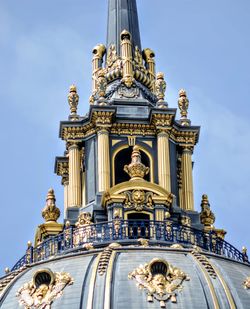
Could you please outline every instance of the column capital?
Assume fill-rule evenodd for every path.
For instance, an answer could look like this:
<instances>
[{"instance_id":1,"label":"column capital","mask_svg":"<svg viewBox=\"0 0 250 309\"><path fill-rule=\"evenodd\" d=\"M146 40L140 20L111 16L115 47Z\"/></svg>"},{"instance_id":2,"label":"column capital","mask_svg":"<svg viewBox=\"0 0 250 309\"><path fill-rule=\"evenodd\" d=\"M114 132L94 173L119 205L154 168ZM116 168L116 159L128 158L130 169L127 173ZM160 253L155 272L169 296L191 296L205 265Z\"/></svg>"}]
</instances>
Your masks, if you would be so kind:
<instances>
[{"instance_id":1,"label":"column capital","mask_svg":"<svg viewBox=\"0 0 250 309\"><path fill-rule=\"evenodd\" d=\"M155 126L157 130L159 130L170 129L172 125L173 120L175 115L171 112L172 113L154 113L152 116L152 122Z\"/></svg>"},{"instance_id":2,"label":"column capital","mask_svg":"<svg viewBox=\"0 0 250 309\"><path fill-rule=\"evenodd\" d=\"M82 142L73 140L68 140L67 143L67 149L70 150L75 149L79 149L80 151L80 143Z\"/></svg>"},{"instance_id":3,"label":"column capital","mask_svg":"<svg viewBox=\"0 0 250 309\"><path fill-rule=\"evenodd\" d=\"M108 135L110 131L110 127L107 127L103 126L105 127L97 127L97 131L96 129L98 135Z\"/></svg>"},{"instance_id":4,"label":"column capital","mask_svg":"<svg viewBox=\"0 0 250 309\"><path fill-rule=\"evenodd\" d=\"M167 128L161 128L157 129L157 136L160 137L160 136L165 137L163 136L169 137L171 132L171 128L169 127Z\"/></svg>"},{"instance_id":5,"label":"column capital","mask_svg":"<svg viewBox=\"0 0 250 309\"><path fill-rule=\"evenodd\" d=\"M182 153L192 154L191 155L193 154L194 146L192 145L181 145L182 151Z\"/></svg>"}]
</instances>

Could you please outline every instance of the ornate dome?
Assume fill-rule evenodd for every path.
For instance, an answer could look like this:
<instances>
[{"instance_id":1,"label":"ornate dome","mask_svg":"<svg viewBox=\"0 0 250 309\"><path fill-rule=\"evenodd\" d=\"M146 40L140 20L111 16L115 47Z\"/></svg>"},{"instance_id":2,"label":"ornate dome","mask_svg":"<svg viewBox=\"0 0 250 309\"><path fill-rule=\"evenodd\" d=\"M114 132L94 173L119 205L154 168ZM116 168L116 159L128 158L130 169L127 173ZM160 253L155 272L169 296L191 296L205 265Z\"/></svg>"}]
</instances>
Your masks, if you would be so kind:
<instances>
[{"instance_id":1,"label":"ornate dome","mask_svg":"<svg viewBox=\"0 0 250 309\"><path fill-rule=\"evenodd\" d=\"M55 274L60 274L66 278L63 283L54 281L52 291L47 292L53 308L90 309L90 308L101 309L116 308L125 309L129 307L133 309L144 308L152 309L167 308L248 308L250 293L245 282L250 272L250 266L244 263L239 262L194 248L184 248L180 245L175 245L168 247L150 242L150 243L138 240L127 243L108 245L102 248L92 247L88 250L83 248L74 250L66 255L58 256L42 262L38 262L29 267L23 267L22 271L12 273L11 283L4 288L0 303L0 307L4 309L11 308L11 309L20 308L19 303L25 304L35 302L38 288L33 291L29 285L40 273L49 271ZM62 295L52 294L55 286ZM33 308L48 308L41 305ZM46 279L41 277L40 284ZM5 281L10 276L6 275Z\"/></svg>"},{"instance_id":2,"label":"ornate dome","mask_svg":"<svg viewBox=\"0 0 250 309\"><path fill-rule=\"evenodd\" d=\"M0 279L0 308L7 309L24 308L28 309L71 308L93 309L184 308L250 308L250 268L246 247L241 252L225 240L226 231L214 226L216 219L206 194L202 196L200 211L195 210L194 199L192 154L199 138L200 127L192 125L188 115L189 101L185 90L181 89L177 100L181 115L181 119L176 119L176 108L169 108L165 98L166 84L163 73L155 73L155 53L147 47L142 52L135 0L109 0L108 29L107 46L100 44L93 49L92 70L92 93L90 100L89 112L83 117L78 115L79 96L75 84L70 87L68 98L70 113L68 120L60 122L60 138L66 143L64 156L56 157L55 172L61 177L64 190L64 223L58 223L60 214L53 189L49 189L42 215L45 221L37 227L34 243L29 242L25 254L11 270L6 269L6 275Z\"/></svg>"}]
</instances>

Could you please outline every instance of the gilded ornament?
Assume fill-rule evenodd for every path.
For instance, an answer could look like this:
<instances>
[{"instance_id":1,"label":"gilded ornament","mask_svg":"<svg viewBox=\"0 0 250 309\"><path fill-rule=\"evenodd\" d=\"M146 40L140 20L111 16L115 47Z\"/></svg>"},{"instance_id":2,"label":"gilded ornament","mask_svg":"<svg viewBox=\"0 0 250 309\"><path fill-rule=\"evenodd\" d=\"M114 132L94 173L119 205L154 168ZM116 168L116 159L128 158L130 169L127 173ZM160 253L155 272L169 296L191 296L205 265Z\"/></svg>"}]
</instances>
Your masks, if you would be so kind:
<instances>
[{"instance_id":1,"label":"gilded ornament","mask_svg":"<svg viewBox=\"0 0 250 309\"><path fill-rule=\"evenodd\" d=\"M205 269L208 273L211 278L216 279L217 275L215 270L213 266L210 262L208 258L205 255L201 254L202 250L199 247L195 246L193 247L195 248L191 253L198 263L200 263Z\"/></svg>"},{"instance_id":2,"label":"gilded ornament","mask_svg":"<svg viewBox=\"0 0 250 309\"><path fill-rule=\"evenodd\" d=\"M139 50L138 46L135 47L135 51L134 60L136 69L137 69L143 72L144 74L146 71L146 70L143 63L143 59L140 49Z\"/></svg>"},{"instance_id":3,"label":"gilded ornament","mask_svg":"<svg viewBox=\"0 0 250 309\"><path fill-rule=\"evenodd\" d=\"M250 277L247 277L243 283L244 288L246 289L250 289Z\"/></svg>"},{"instance_id":4,"label":"gilded ornament","mask_svg":"<svg viewBox=\"0 0 250 309\"><path fill-rule=\"evenodd\" d=\"M166 308L166 302L170 301L173 303L177 302L178 291L182 289L183 282L186 280L190 280L188 276L180 269L170 264L164 259L155 258L149 263L144 265L140 265L137 269L129 273L128 278L137 281L139 289L143 289L147 295L147 301L152 303L155 299L160 302L160 308Z\"/></svg>"},{"instance_id":5,"label":"gilded ornament","mask_svg":"<svg viewBox=\"0 0 250 309\"><path fill-rule=\"evenodd\" d=\"M124 207L127 208L135 208L136 211L142 211L144 207L152 209L153 207L153 201L152 196L153 196L152 192L146 192L146 194L144 190L133 190L132 192L130 191L125 192L125 196L126 196L124 203Z\"/></svg>"},{"instance_id":6,"label":"gilded ornament","mask_svg":"<svg viewBox=\"0 0 250 309\"><path fill-rule=\"evenodd\" d=\"M60 216L60 212L59 208L56 207L55 202L56 201L54 191L51 187L51 189L49 189L46 200L46 204L42 212L42 216L45 220L45 222L57 222L57 220Z\"/></svg>"},{"instance_id":7,"label":"gilded ornament","mask_svg":"<svg viewBox=\"0 0 250 309\"><path fill-rule=\"evenodd\" d=\"M139 244L144 247L148 247L149 245L149 240L148 239L140 238L139 237L138 242Z\"/></svg>"},{"instance_id":8,"label":"gilded ornament","mask_svg":"<svg viewBox=\"0 0 250 309\"><path fill-rule=\"evenodd\" d=\"M100 44L96 45L93 49L92 54L93 52L93 56L95 59L95 57L99 59L102 59L106 52L106 48L103 44Z\"/></svg>"},{"instance_id":9,"label":"gilded ornament","mask_svg":"<svg viewBox=\"0 0 250 309\"><path fill-rule=\"evenodd\" d=\"M242 254L246 255L247 253L247 249L244 245L242 248Z\"/></svg>"},{"instance_id":10,"label":"gilded ornament","mask_svg":"<svg viewBox=\"0 0 250 309\"><path fill-rule=\"evenodd\" d=\"M184 89L181 89L179 92L178 106L180 110L181 116L181 121L182 125L190 125L190 123L187 119L189 103L189 101L187 97L186 92Z\"/></svg>"},{"instance_id":11,"label":"gilded ornament","mask_svg":"<svg viewBox=\"0 0 250 309\"><path fill-rule=\"evenodd\" d=\"M224 240L225 236L227 232L223 229L213 229L213 230L218 238L220 238Z\"/></svg>"},{"instance_id":12,"label":"gilded ornament","mask_svg":"<svg viewBox=\"0 0 250 309\"><path fill-rule=\"evenodd\" d=\"M148 71L149 79L152 83L152 89L154 89L155 71L155 59L154 61L155 53L151 49L147 48L145 49L144 49L142 54L144 59L146 63L146 67Z\"/></svg>"},{"instance_id":13,"label":"gilded ornament","mask_svg":"<svg viewBox=\"0 0 250 309\"><path fill-rule=\"evenodd\" d=\"M131 178L131 180L134 179L142 178L149 173L149 167L144 167L146 166L142 163L141 162L141 155L139 149L139 148L136 144L133 148L133 153L132 151L131 159L132 159L130 164L124 166L124 170Z\"/></svg>"},{"instance_id":14,"label":"gilded ornament","mask_svg":"<svg viewBox=\"0 0 250 309\"><path fill-rule=\"evenodd\" d=\"M191 218L187 216L182 216L181 219L181 224L189 227L191 226Z\"/></svg>"},{"instance_id":15,"label":"gilded ornament","mask_svg":"<svg viewBox=\"0 0 250 309\"><path fill-rule=\"evenodd\" d=\"M99 104L102 105L106 105L105 98L106 91L107 87L107 80L105 75L105 71L104 69L100 69L97 74L97 88L96 92L99 99Z\"/></svg>"},{"instance_id":16,"label":"gilded ornament","mask_svg":"<svg viewBox=\"0 0 250 309\"><path fill-rule=\"evenodd\" d=\"M73 238L73 244L75 248L81 244L84 244L88 242L90 238L94 235L95 231L96 230L92 228L91 225L93 222L91 220L91 213L87 212L83 212L79 214L78 219L79 220L75 223L76 229Z\"/></svg>"},{"instance_id":17,"label":"gilded ornament","mask_svg":"<svg viewBox=\"0 0 250 309\"><path fill-rule=\"evenodd\" d=\"M108 50L106 63L108 68L112 68L112 65L113 67L115 63L118 59L118 58L115 46L113 43L112 46L111 44Z\"/></svg>"},{"instance_id":18,"label":"gilded ornament","mask_svg":"<svg viewBox=\"0 0 250 309\"><path fill-rule=\"evenodd\" d=\"M50 309L52 304L57 298L61 297L66 286L73 284L73 279L68 273L64 272L57 272L53 273L50 269L46 268L47 269L41 269L35 272L33 279L29 282L24 284L18 291L16 295L19 299L19 304L26 309Z\"/></svg>"},{"instance_id":19,"label":"gilded ornament","mask_svg":"<svg viewBox=\"0 0 250 309\"><path fill-rule=\"evenodd\" d=\"M167 213L166 211L164 216L166 220L170 218L171 216L170 212L167 211Z\"/></svg>"},{"instance_id":20,"label":"gilded ornament","mask_svg":"<svg viewBox=\"0 0 250 309\"><path fill-rule=\"evenodd\" d=\"M175 249L183 249L184 247L182 245L178 244L174 244L170 246L170 248Z\"/></svg>"},{"instance_id":21,"label":"gilded ornament","mask_svg":"<svg viewBox=\"0 0 250 309\"><path fill-rule=\"evenodd\" d=\"M68 96L68 102L70 106L71 115L76 116L77 116L77 108L79 100L79 96L77 92L77 89L75 85L71 85L70 88ZM71 119L74 120L76 119Z\"/></svg>"},{"instance_id":22,"label":"gilded ornament","mask_svg":"<svg viewBox=\"0 0 250 309\"><path fill-rule=\"evenodd\" d=\"M10 270L7 266L4 271L5 271L5 274L7 274L11 271Z\"/></svg>"},{"instance_id":23,"label":"gilded ornament","mask_svg":"<svg viewBox=\"0 0 250 309\"><path fill-rule=\"evenodd\" d=\"M123 76L122 82L127 86L125 87L131 88L134 82L134 78L131 76L126 76L124 78Z\"/></svg>"},{"instance_id":24,"label":"gilded ornament","mask_svg":"<svg viewBox=\"0 0 250 309\"><path fill-rule=\"evenodd\" d=\"M106 128L110 127L112 123L112 120L113 112L99 111L95 111L97 112L93 112L93 120L92 118L93 124L94 122L96 126L103 128L105 127Z\"/></svg>"},{"instance_id":25,"label":"gilded ornament","mask_svg":"<svg viewBox=\"0 0 250 309\"><path fill-rule=\"evenodd\" d=\"M119 96L120 96L121 99L122 97L129 98L138 98L140 94L139 88L138 88L134 86L130 88L128 88L124 85L121 85L118 89L117 91Z\"/></svg>"},{"instance_id":26,"label":"gilded ornament","mask_svg":"<svg viewBox=\"0 0 250 309\"><path fill-rule=\"evenodd\" d=\"M78 219L78 220L75 225L76 225L77 228L80 228L84 226L89 225L93 223L91 220L91 213L87 212L83 212L79 214Z\"/></svg>"},{"instance_id":27,"label":"gilded ornament","mask_svg":"<svg viewBox=\"0 0 250 309\"><path fill-rule=\"evenodd\" d=\"M91 250L94 249L93 243L85 243L83 246L83 248L87 250Z\"/></svg>"},{"instance_id":28,"label":"gilded ornament","mask_svg":"<svg viewBox=\"0 0 250 309\"><path fill-rule=\"evenodd\" d=\"M210 206L208 199L208 196L205 194L203 194L202 197L201 208L202 210L200 214L200 220L201 222L204 226L204 230L207 231L211 231L212 229L212 225L214 224L215 220L215 216L213 212L211 211Z\"/></svg>"},{"instance_id":29,"label":"gilded ornament","mask_svg":"<svg viewBox=\"0 0 250 309\"><path fill-rule=\"evenodd\" d=\"M119 243L112 243L106 248L105 248L101 254L100 259L98 265L98 272L100 276L104 275L108 267L109 261L112 253L114 249L121 247Z\"/></svg>"},{"instance_id":30,"label":"gilded ornament","mask_svg":"<svg viewBox=\"0 0 250 309\"><path fill-rule=\"evenodd\" d=\"M157 106L160 108L164 108L166 107L166 103L164 103L165 94L166 90L166 83L164 79L164 74L162 72L158 72L160 73L157 73L155 84L155 93L158 100Z\"/></svg>"},{"instance_id":31,"label":"gilded ornament","mask_svg":"<svg viewBox=\"0 0 250 309\"><path fill-rule=\"evenodd\" d=\"M148 63L149 63L153 61L154 63L154 59L155 55L154 51L149 48L145 48L143 51L142 55L143 55L144 60Z\"/></svg>"}]
</instances>

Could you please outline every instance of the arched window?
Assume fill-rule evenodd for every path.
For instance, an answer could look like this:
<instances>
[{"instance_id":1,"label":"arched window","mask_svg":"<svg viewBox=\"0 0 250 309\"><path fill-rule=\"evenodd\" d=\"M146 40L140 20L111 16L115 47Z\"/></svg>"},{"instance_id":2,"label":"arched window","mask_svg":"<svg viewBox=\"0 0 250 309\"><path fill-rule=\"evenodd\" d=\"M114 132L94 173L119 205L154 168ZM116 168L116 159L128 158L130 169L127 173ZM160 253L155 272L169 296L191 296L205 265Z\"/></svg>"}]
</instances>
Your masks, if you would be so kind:
<instances>
[{"instance_id":1,"label":"arched window","mask_svg":"<svg viewBox=\"0 0 250 309\"><path fill-rule=\"evenodd\" d=\"M128 147L121 150L115 155L113 169L114 167L114 179L113 181L114 185L130 180L130 176L124 171L124 167L125 165L129 165L131 162L131 156L133 148L134 147ZM150 160L147 154L140 148L141 157L141 161L145 166L150 168ZM150 178L151 168L149 172L144 178L145 180L150 181L151 177Z\"/></svg>"}]
</instances>

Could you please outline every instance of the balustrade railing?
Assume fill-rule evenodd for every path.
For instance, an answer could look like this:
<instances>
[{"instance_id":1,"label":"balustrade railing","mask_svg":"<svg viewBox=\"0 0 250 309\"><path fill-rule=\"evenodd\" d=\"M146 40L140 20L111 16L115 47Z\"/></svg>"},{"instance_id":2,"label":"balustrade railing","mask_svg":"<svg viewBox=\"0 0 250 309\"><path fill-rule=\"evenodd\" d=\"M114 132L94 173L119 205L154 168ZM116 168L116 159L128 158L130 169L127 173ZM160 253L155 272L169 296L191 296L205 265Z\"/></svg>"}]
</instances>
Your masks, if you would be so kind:
<instances>
[{"instance_id":1,"label":"balustrade railing","mask_svg":"<svg viewBox=\"0 0 250 309\"><path fill-rule=\"evenodd\" d=\"M174 243L182 244L185 246L197 246L207 251L233 259L242 262L248 262L247 255L242 253L232 245L220 238L216 237L214 232L207 233L193 228L175 223L171 221L150 221L124 220L116 219L112 221L83 226L78 228L72 227L66 228L61 234L47 239L42 243L35 247L30 246L27 250L25 255L16 263L12 270L16 270L25 265L40 261L74 250L81 249L86 243L100 244L115 241L129 241L143 238L158 242L163 246L167 246Z\"/></svg>"}]
</instances>

